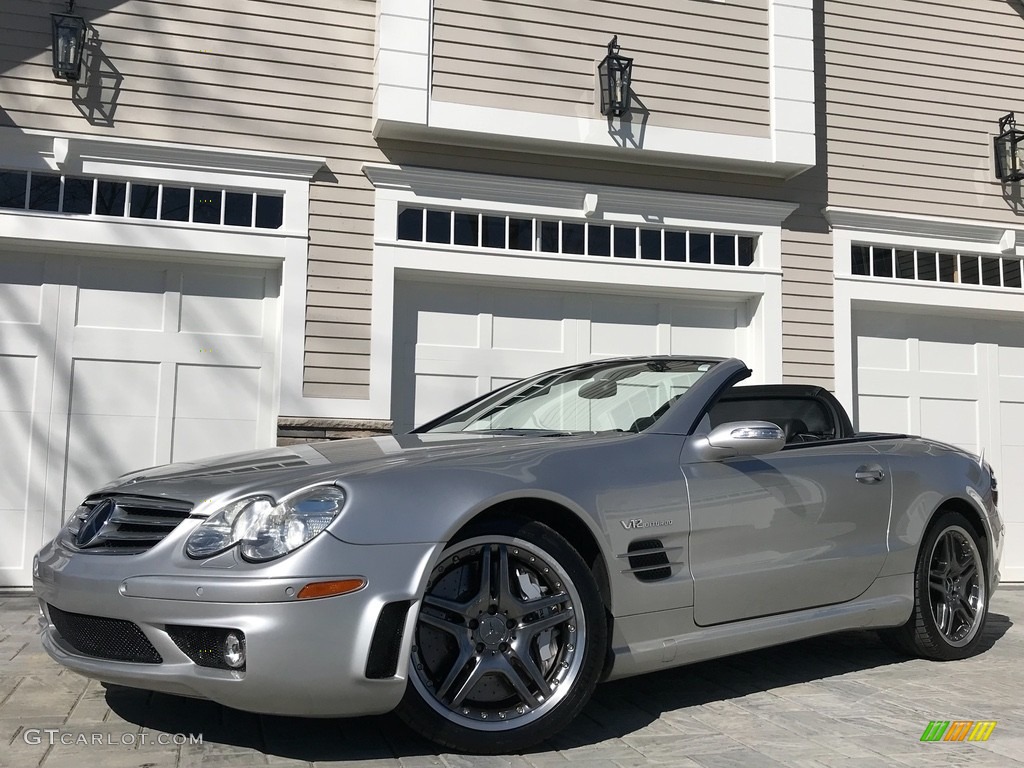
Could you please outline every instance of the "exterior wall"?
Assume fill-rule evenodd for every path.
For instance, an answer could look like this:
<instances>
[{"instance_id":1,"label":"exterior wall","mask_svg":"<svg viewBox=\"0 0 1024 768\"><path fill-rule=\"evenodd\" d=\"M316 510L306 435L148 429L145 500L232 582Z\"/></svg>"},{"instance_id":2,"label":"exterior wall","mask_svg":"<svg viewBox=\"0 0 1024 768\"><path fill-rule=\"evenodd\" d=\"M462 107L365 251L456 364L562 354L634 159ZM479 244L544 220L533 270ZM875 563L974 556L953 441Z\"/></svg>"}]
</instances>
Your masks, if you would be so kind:
<instances>
[{"instance_id":1,"label":"exterior wall","mask_svg":"<svg viewBox=\"0 0 1024 768\"><path fill-rule=\"evenodd\" d=\"M984 0L887 0L883 3L847 0L825 2L825 65L827 74L829 205L920 215L1014 222L1020 198L1007 200L993 174L992 137L998 130L998 118L1012 109L1024 113L1019 83L1024 71L1024 57L1019 44L1024 25L1020 3Z\"/></svg>"},{"instance_id":2,"label":"exterior wall","mask_svg":"<svg viewBox=\"0 0 1024 768\"><path fill-rule=\"evenodd\" d=\"M304 394L313 397L366 398L368 375L372 189L359 169L364 161L382 159L370 135L375 7L373 0L293 4L253 0L231 10L204 8L186 0L152 3L141 0L81 0L74 6L99 36L86 48L85 86L76 88L54 79L50 69L50 7L33 0L4 0L0 49L0 130L32 129L262 151L308 154L328 158L329 173L322 173L312 184L305 354Z\"/></svg>"},{"instance_id":3,"label":"exterior wall","mask_svg":"<svg viewBox=\"0 0 1024 768\"><path fill-rule=\"evenodd\" d=\"M395 164L598 184L609 184L700 194L788 201L801 205L783 224L782 239L783 295L783 372L785 381L815 383L828 388L833 387L832 268L832 238L821 212L825 195L824 172L816 169L788 181L704 171L615 163L611 164L557 157L403 142L380 142L387 160Z\"/></svg>"},{"instance_id":4,"label":"exterior wall","mask_svg":"<svg viewBox=\"0 0 1024 768\"><path fill-rule=\"evenodd\" d=\"M434 9L432 92L435 100L567 115L599 115L595 100L595 65L613 34L618 34L623 55L636 58L634 90L640 111L648 111L652 125L764 137L769 135L769 72L767 0L742 0L725 4L675 0L611 2L575 0L554 5L537 0L480 3L463 0L435 0Z\"/></svg>"}]
</instances>

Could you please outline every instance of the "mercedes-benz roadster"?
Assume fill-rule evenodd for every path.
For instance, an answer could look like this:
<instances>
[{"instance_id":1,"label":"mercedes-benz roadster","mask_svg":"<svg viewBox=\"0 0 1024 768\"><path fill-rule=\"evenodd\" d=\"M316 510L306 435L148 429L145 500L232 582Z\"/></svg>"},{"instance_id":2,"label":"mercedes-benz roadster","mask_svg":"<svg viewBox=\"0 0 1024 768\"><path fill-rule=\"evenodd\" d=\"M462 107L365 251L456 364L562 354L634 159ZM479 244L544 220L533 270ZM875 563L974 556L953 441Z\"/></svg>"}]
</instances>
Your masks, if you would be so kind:
<instances>
[{"instance_id":1,"label":"mercedes-benz roadster","mask_svg":"<svg viewBox=\"0 0 1024 768\"><path fill-rule=\"evenodd\" d=\"M482 753L517 751L555 733L579 714L599 681L644 673L840 630L874 628L905 652L937 660L961 659L977 651L997 575L1003 538L994 473L985 461L952 446L902 434L856 434L838 401L813 385L735 386L751 374L739 359L650 357L590 362L541 374L488 394L407 434L289 447L143 470L117 479L89 496L33 563L44 647L55 660L78 672L110 683L207 699L244 710L302 716L355 716L396 710L412 728L451 749Z\"/></svg>"}]
</instances>

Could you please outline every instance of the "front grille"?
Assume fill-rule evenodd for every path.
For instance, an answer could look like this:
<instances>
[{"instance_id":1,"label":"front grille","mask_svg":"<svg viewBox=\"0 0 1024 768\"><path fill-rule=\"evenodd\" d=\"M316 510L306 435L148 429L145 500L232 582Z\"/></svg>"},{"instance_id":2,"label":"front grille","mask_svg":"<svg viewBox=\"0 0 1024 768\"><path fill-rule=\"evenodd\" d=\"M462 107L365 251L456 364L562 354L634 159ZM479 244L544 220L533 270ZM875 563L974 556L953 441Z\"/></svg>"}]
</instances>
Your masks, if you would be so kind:
<instances>
[{"instance_id":1,"label":"front grille","mask_svg":"<svg viewBox=\"0 0 1024 768\"><path fill-rule=\"evenodd\" d=\"M126 620L91 616L67 612L48 604L49 619L62 639L82 655L111 660L140 663L159 664L164 660L136 624Z\"/></svg>"},{"instance_id":2,"label":"front grille","mask_svg":"<svg viewBox=\"0 0 1024 768\"><path fill-rule=\"evenodd\" d=\"M242 649L246 648L244 636L239 630L179 625L167 625L165 629L176 645L196 664L204 667L237 671L244 671L244 666L234 669L227 664L224 657L224 645L228 634L233 632L240 636Z\"/></svg>"},{"instance_id":3,"label":"front grille","mask_svg":"<svg viewBox=\"0 0 1024 768\"><path fill-rule=\"evenodd\" d=\"M106 494L89 497L76 512L76 519L68 529L69 543L83 551L104 554L137 554L149 550L163 539L191 514L193 505L189 502L142 496ZM88 520L94 509L106 499L111 499L116 505L104 523L99 526L92 537L84 541L79 541L79 531L84 527L89 528Z\"/></svg>"}]
</instances>

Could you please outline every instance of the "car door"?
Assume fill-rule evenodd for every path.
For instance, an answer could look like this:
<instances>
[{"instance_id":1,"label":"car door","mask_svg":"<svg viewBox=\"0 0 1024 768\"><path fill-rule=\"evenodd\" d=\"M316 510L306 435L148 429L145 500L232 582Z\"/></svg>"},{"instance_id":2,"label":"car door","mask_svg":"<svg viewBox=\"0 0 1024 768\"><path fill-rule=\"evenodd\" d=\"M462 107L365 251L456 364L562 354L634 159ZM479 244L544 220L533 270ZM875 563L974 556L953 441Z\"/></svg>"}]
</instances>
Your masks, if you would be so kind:
<instances>
[{"instance_id":1,"label":"car door","mask_svg":"<svg viewBox=\"0 0 1024 768\"><path fill-rule=\"evenodd\" d=\"M868 442L825 442L791 446L781 452L766 455L687 463L681 467L687 482L690 504L689 554L694 588L694 616L697 624L705 626L843 602L857 597L868 588L881 569L887 553L887 531L892 490L889 468L883 454Z\"/></svg>"}]
</instances>

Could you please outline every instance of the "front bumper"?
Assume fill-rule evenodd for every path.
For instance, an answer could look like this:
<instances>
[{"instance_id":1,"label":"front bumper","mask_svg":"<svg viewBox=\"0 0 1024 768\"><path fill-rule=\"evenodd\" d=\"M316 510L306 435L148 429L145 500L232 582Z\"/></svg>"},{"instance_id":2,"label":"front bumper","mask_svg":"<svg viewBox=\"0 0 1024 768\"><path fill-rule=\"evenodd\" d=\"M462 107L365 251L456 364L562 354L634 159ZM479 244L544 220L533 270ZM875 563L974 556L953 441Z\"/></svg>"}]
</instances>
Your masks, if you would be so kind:
<instances>
[{"instance_id":1,"label":"front bumper","mask_svg":"<svg viewBox=\"0 0 1024 768\"><path fill-rule=\"evenodd\" d=\"M238 709L270 714L323 717L377 714L392 710L404 694L417 598L439 544L351 545L324 534L298 552L254 575L241 575L231 569L204 568L198 563L167 563L172 576L152 575L160 546L140 557L71 553L52 543L38 553L33 586L41 604L42 646L59 663L90 678L126 686L207 699ZM67 612L134 622L160 655L163 663L138 663L110 660L82 654L59 635L47 612L50 605ZM173 641L166 628L169 624L241 630L245 634L246 664L243 672L199 666ZM367 658L383 606L396 601L413 601L406 617L395 675L377 680L367 678ZM368 585L356 593L302 601L295 597L305 583L346 576L364 576ZM304 575L283 575L286 568Z\"/></svg>"}]
</instances>

